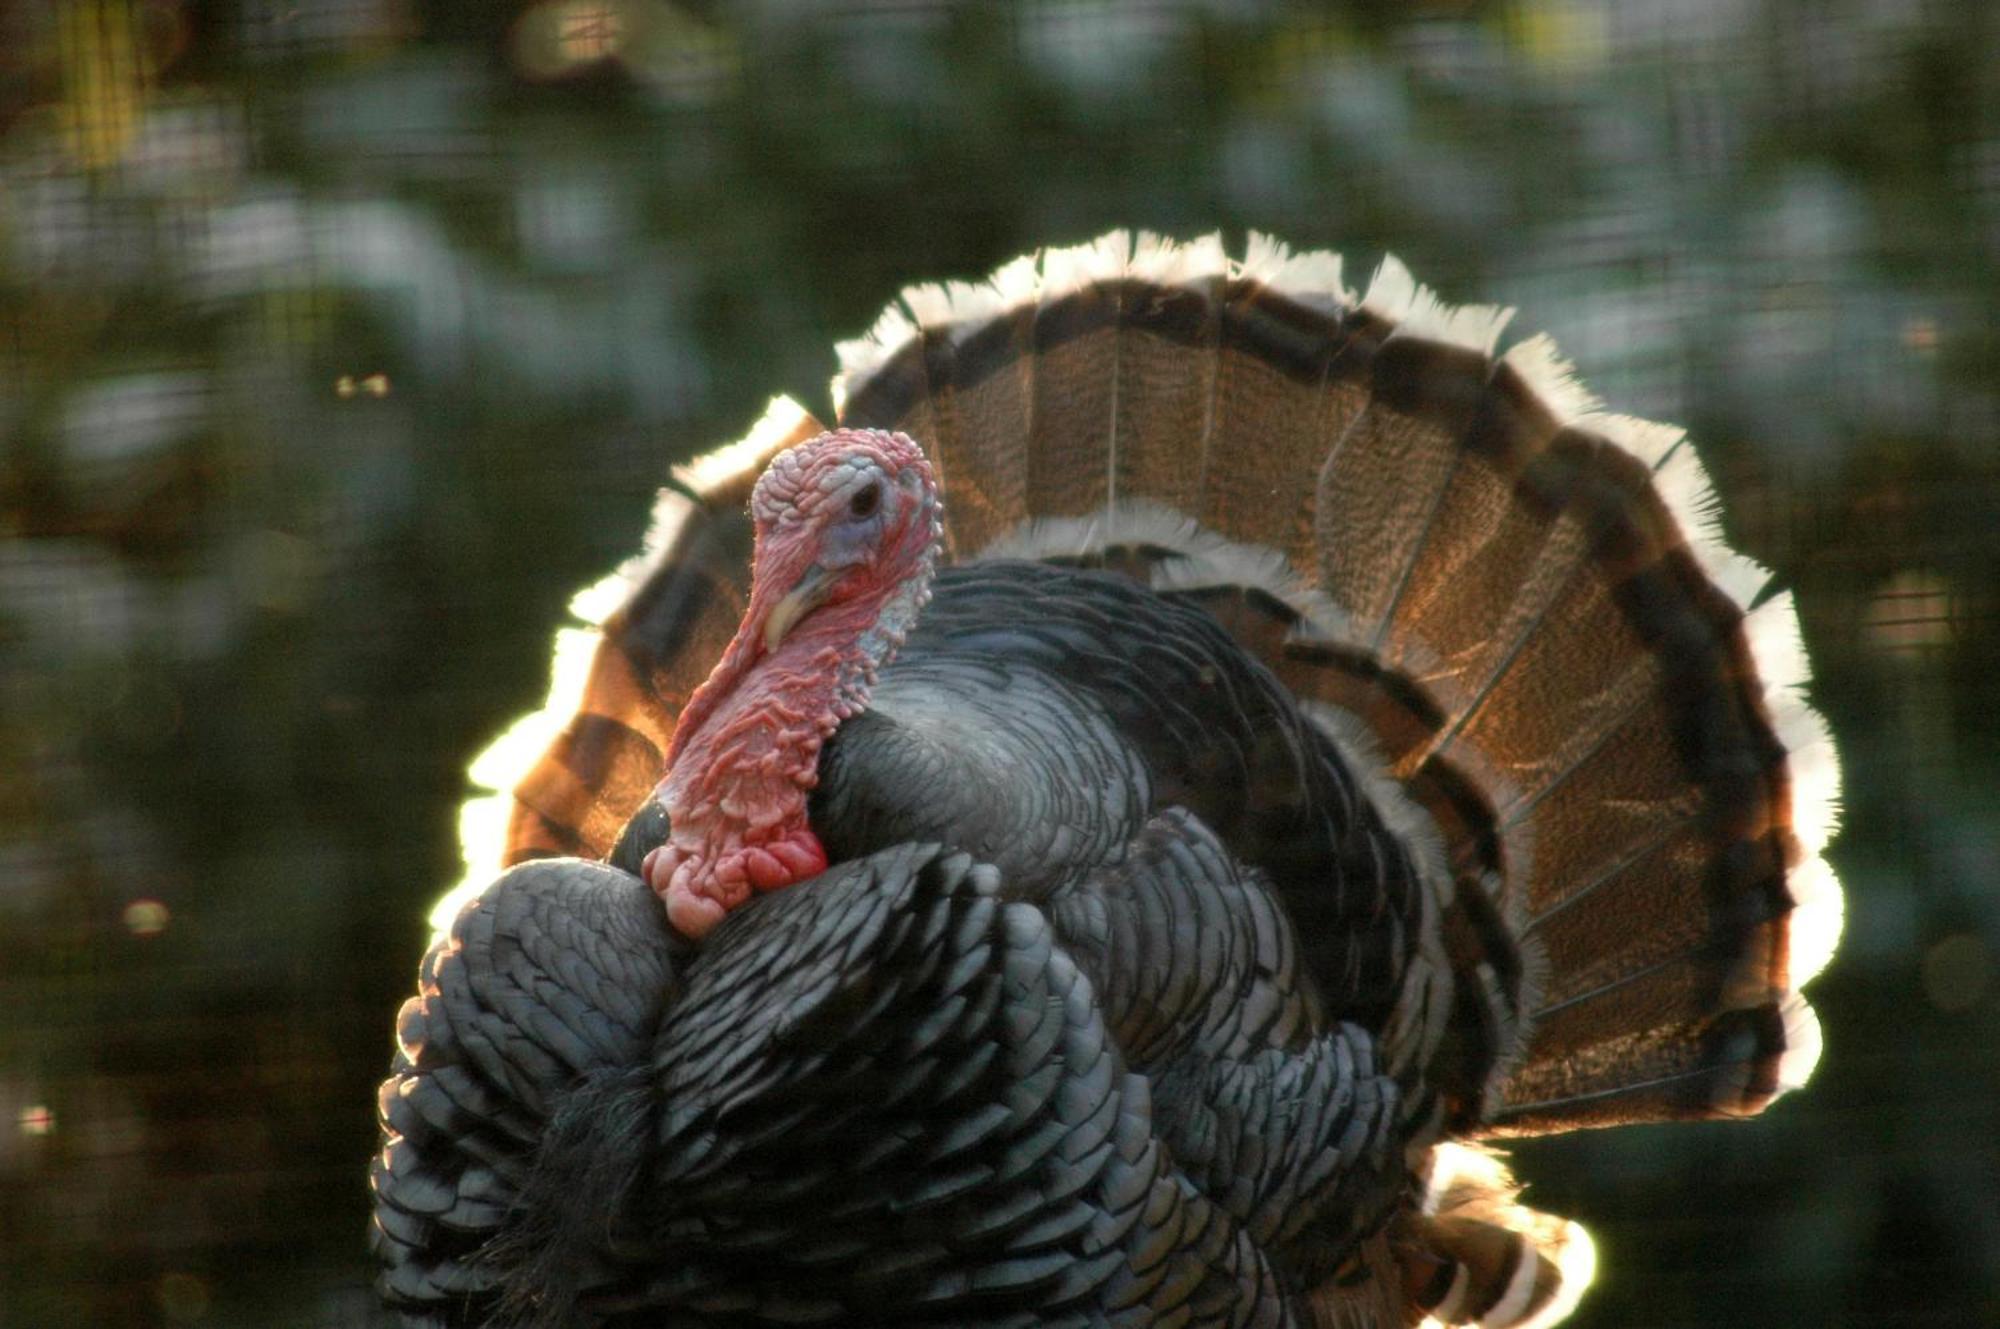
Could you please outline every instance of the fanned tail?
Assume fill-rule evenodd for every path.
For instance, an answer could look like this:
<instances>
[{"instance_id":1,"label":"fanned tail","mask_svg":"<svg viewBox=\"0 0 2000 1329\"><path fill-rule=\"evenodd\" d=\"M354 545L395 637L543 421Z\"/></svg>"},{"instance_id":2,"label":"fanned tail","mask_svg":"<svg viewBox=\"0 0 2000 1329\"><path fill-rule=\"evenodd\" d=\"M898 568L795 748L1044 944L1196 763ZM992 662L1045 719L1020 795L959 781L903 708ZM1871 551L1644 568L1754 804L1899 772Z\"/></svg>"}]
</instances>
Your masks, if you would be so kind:
<instances>
[{"instance_id":1,"label":"fanned tail","mask_svg":"<svg viewBox=\"0 0 2000 1329\"><path fill-rule=\"evenodd\" d=\"M1420 812L1394 815L1447 851L1427 961L1454 970L1446 1019L1433 984L1416 983L1390 1034L1422 1053L1460 1131L1520 1133L1639 1119L1753 1112L1811 1069L1818 1033L1798 989L1829 958L1840 924L1840 891L1820 854L1831 831L1839 774L1823 724L1801 696L1806 672L1791 599L1716 536L1707 477L1678 431L1600 412L1544 337L1492 355L1505 311L1447 308L1388 259L1360 298L1345 288L1337 255L1295 254L1259 236L1234 260L1214 237L1186 245L1119 233L1014 262L983 282L911 288L865 338L843 345L834 395L844 423L905 429L929 447L941 476L957 557L1023 555L1105 563L1202 602L1287 683L1361 768L1385 766ZM677 709L711 664L742 610L750 542L741 500L768 457L820 428L804 409L781 399L745 439L682 470L660 501L647 554L577 599L578 626L561 636L550 704L499 740L473 771L494 792L467 805L468 884L521 859L559 852L601 856L655 781Z\"/></svg>"},{"instance_id":2,"label":"fanned tail","mask_svg":"<svg viewBox=\"0 0 2000 1329\"><path fill-rule=\"evenodd\" d=\"M1451 880L1437 899L1436 944L1454 971L1447 1019L1429 988L1395 1022L1425 1050L1457 1130L1491 1136L1639 1120L1752 1113L1811 1070L1819 1036L1798 988L1829 958L1840 924L1839 890L1822 858L1837 797L1837 767L1823 724L1801 697L1806 673L1791 599L1716 535L1707 477L1678 431L1600 412L1545 337L1493 354L1509 310L1446 307L1390 258L1360 298L1344 288L1336 255L1294 254L1258 235L1232 260L1214 237L1185 245L1116 233L1004 267L986 283L912 288L863 339L843 345L834 393L843 423L910 431L938 460L959 556L1025 556L1098 563L1201 599L1303 699L1360 766L1380 760L1445 844Z\"/></svg>"}]
</instances>

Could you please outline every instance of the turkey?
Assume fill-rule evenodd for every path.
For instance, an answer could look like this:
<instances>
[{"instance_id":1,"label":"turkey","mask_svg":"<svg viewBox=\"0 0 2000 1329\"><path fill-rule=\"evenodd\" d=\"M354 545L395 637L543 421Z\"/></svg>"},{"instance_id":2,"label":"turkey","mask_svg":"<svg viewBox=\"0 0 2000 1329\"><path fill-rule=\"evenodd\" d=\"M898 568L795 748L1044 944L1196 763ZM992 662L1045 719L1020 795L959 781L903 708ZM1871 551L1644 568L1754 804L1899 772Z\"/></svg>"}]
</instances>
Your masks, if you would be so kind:
<instances>
[{"instance_id":1,"label":"turkey","mask_svg":"<svg viewBox=\"0 0 2000 1329\"><path fill-rule=\"evenodd\" d=\"M1357 298L1334 255L1122 234L1012 262L983 283L913 287L840 356L832 431L783 398L743 440L686 466L659 499L645 553L576 600L550 702L473 767L493 792L467 806L468 870L400 1017L372 1178L381 1293L411 1324L1503 1326L1555 1323L1577 1303L1595 1262L1583 1228L1523 1206L1492 1141L1582 1127L1753 1114L1811 1072L1820 1037L1799 989L1832 955L1841 897L1825 861L1839 768L1813 709L1792 600L1718 537L1705 473L1678 431L1602 412L1544 337L1494 353L1508 310L1446 307L1389 258Z\"/></svg>"}]
</instances>

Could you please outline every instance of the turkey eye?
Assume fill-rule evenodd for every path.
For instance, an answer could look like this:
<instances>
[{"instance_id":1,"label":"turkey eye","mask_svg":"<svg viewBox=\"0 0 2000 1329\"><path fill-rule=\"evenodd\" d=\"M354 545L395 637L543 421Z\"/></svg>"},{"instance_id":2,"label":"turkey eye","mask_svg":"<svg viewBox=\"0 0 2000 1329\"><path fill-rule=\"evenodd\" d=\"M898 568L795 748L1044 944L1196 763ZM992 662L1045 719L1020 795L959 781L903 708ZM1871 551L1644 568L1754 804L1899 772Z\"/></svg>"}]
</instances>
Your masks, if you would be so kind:
<instances>
[{"instance_id":1,"label":"turkey eye","mask_svg":"<svg viewBox=\"0 0 2000 1329\"><path fill-rule=\"evenodd\" d=\"M872 483L854 496L850 503L850 515L855 518L866 518L874 514L881 504L881 487L879 483Z\"/></svg>"}]
</instances>

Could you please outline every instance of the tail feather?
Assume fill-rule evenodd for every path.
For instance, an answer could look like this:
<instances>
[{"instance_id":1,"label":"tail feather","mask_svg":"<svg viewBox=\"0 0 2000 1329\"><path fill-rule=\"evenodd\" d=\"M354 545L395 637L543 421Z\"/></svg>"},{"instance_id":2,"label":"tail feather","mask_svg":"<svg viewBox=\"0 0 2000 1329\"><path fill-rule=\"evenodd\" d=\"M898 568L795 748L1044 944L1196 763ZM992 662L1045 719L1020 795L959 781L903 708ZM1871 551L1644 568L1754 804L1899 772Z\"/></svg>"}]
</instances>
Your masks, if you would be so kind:
<instances>
[{"instance_id":1,"label":"tail feather","mask_svg":"<svg viewBox=\"0 0 2000 1329\"><path fill-rule=\"evenodd\" d=\"M1222 446L1226 464L1211 467L1201 504L1188 508L1205 526L1247 544L1269 548L1299 569L1313 568L1318 479L1327 456L1366 401L1360 373L1373 342L1358 334L1327 336L1333 313L1349 297L1341 286L1339 256L1325 255L1298 261L1257 238L1242 272L1228 283L1221 312L1213 433ZM1303 303L1283 293L1287 275L1324 282L1324 297Z\"/></svg>"},{"instance_id":2,"label":"tail feather","mask_svg":"<svg viewBox=\"0 0 2000 1329\"><path fill-rule=\"evenodd\" d=\"M1322 585L1348 611L1357 642L1393 664L1391 628L1414 584L1420 595L1427 587L1414 581L1426 558L1461 460L1457 442L1470 424L1486 374L1486 359L1477 351L1393 334L1373 357L1369 400L1338 439L1319 476L1317 536Z\"/></svg>"},{"instance_id":3,"label":"tail feather","mask_svg":"<svg viewBox=\"0 0 2000 1329\"><path fill-rule=\"evenodd\" d=\"M1142 232L1123 256L1111 289L1119 308L1110 332L1117 360L1110 382L1110 413L1105 464L1106 500L1113 506L1125 495L1146 495L1188 512L1201 494L1209 466L1216 392L1217 297L1224 272L1220 248L1211 240L1183 248ZM1162 436L1186 441L1180 449L1160 449L1149 444ZM1061 423L1037 416L1044 429L1061 430ZM1064 300L1087 303L1090 297L1080 291Z\"/></svg>"},{"instance_id":4,"label":"tail feather","mask_svg":"<svg viewBox=\"0 0 2000 1329\"><path fill-rule=\"evenodd\" d=\"M1317 551L1323 585L1349 614L1355 638L1393 665L1383 648L1409 639L1391 636L1396 617L1413 589L1421 596L1428 586L1420 576L1454 538L1478 535L1478 527L1454 528L1447 520L1466 454L1460 445L1477 412L1488 375L1490 347L1511 312L1480 307L1448 311L1392 257L1381 264L1359 308L1391 329L1368 364L1369 395L1329 451L1319 477Z\"/></svg>"},{"instance_id":5,"label":"tail feather","mask_svg":"<svg viewBox=\"0 0 2000 1329\"><path fill-rule=\"evenodd\" d=\"M909 429L940 455L959 552L1083 559L1208 597L1211 609L1303 699L1353 714L1441 834L1456 881L1439 914L1467 992L1487 1007L1488 1040L1460 1053L1480 1074L1463 1091L1459 1127L1516 1134L1621 1120L1756 1111L1797 1068L1806 1034L1795 989L1826 960L1839 927L1839 891L1822 860L1838 778L1823 726L1798 694L1805 677L1790 600L1767 594L1768 573L1721 542L1708 480L1678 430L1604 414L1544 337L1492 354L1510 310L1448 307L1387 259L1358 301L1343 287L1336 255L1296 255L1258 236L1241 262L1224 260L1213 237L1185 247L1116 233L976 287L914 295L836 384L845 422ZM1007 456L1025 462L1018 503L994 504L955 476L1002 473ZM926 349L921 378L895 339Z\"/></svg>"},{"instance_id":6,"label":"tail feather","mask_svg":"<svg viewBox=\"0 0 2000 1329\"><path fill-rule=\"evenodd\" d=\"M1595 1248L1586 1230L1573 1222L1519 1204L1518 1190L1501 1159L1486 1151L1447 1143L1433 1151L1423 1206L1395 1244L1412 1301L1428 1313L1427 1325L1476 1325L1483 1329L1537 1329L1558 1323L1573 1310L1595 1275Z\"/></svg>"},{"instance_id":7,"label":"tail feather","mask_svg":"<svg viewBox=\"0 0 2000 1329\"><path fill-rule=\"evenodd\" d=\"M1407 676L1420 676L1446 718L1411 762L1425 760L1446 748L1487 699L1517 652L1531 639L1574 569L1588 556L1590 533L1586 523L1560 505L1522 501L1518 495L1525 458L1542 453L1560 430L1560 421L1527 383L1510 356L1494 365L1467 429L1464 448L1431 524L1432 535L1410 568L1403 595L1385 634L1385 662Z\"/></svg>"}]
</instances>

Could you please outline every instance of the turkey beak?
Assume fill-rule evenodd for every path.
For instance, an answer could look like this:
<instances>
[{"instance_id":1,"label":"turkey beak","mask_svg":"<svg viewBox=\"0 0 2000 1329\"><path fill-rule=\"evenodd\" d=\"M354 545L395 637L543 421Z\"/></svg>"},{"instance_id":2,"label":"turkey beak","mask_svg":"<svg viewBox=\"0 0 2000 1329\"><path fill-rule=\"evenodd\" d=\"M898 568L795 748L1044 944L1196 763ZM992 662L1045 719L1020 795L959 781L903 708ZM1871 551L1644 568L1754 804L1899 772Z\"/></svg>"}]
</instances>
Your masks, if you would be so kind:
<instances>
[{"instance_id":1,"label":"turkey beak","mask_svg":"<svg viewBox=\"0 0 2000 1329\"><path fill-rule=\"evenodd\" d=\"M838 572L815 563L808 568L794 587L773 606L764 623L763 637L767 653L774 652L799 620L824 601Z\"/></svg>"}]
</instances>

